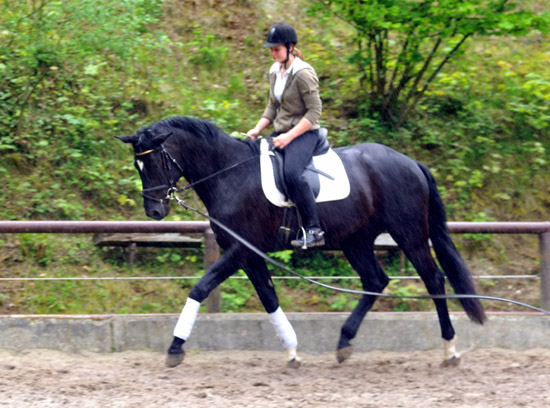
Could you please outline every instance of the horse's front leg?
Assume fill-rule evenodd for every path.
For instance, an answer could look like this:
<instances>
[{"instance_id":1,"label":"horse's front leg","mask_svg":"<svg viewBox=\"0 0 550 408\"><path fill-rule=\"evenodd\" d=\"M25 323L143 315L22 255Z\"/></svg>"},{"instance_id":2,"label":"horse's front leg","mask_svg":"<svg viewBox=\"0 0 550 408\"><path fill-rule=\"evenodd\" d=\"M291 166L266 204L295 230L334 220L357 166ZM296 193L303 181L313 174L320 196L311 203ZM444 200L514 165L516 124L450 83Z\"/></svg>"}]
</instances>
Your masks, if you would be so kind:
<instances>
[{"instance_id":1,"label":"horse's front leg","mask_svg":"<svg viewBox=\"0 0 550 408\"><path fill-rule=\"evenodd\" d=\"M244 269L247 275L254 286L259 297L269 317L269 319L275 330L277 336L281 341L286 350L287 356L287 366L293 368L298 368L301 364L301 360L297 354L297 349L298 343L296 334L291 324L283 311L279 305L278 298L268 270L264 260L252 254L247 261Z\"/></svg>"},{"instance_id":2,"label":"horse's front leg","mask_svg":"<svg viewBox=\"0 0 550 408\"><path fill-rule=\"evenodd\" d=\"M268 313L270 321L274 328L277 336L281 341L286 350L287 367L292 368L298 368L301 364L301 360L297 353L297 349L298 343L296 334L291 324L280 306L273 312Z\"/></svg>"},{"instance_id":3,"label":"horse's front leg","mask_svg":"<svg viewBox=\"0 0 550 408\"><path fill-rule=\"evenodd\" d=\"M209 293L230 276L235 273L238 268L238 256L239 252L235 246L225 251L224 253L218 260L205 274L193 288L191 291L173 332L174 337L167 354L166 363L166 367L174 367L178 365L183 361L185 353L184 354L183 345L190 335L199 311L200 304L208 297Z\"/></svg>"}]
</instances>

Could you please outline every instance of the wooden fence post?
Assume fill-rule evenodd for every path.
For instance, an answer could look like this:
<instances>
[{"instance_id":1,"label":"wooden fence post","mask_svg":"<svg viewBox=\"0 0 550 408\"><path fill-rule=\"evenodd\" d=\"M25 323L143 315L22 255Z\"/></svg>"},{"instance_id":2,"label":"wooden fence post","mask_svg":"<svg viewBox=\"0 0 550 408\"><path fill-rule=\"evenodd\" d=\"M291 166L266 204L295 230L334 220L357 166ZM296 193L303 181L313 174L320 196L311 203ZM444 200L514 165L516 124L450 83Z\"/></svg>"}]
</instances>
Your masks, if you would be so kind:
<instances>
[{"instance_id":1,"label":"wooden fence post","mask_svg":"<svg viewBox=\"0 0 550 408\"><path fill-rule=\"evenodd\" d=\"M212 266L218 259L220 254L220 250L215 239L215 236L212 230L210 228L205 231L204 235L205 239L204 256L204 263L205 271L209 270ZM218 287L211 292L206 301L206 307L208 313L219 313L221 310L221 301L220 288Z\"/></svg>"},{"instance_id":2,"label":"wooden fence post","mask_svg":"<svg viewBox=\"0 0 550 408\"><path fill-rule=\"evenodd\" d=\"M540 256L540 267L541 289L541 307L546 310L550 310L550 231L548 231L543 233L539 234Z\"/></svg>"}]
</instances>

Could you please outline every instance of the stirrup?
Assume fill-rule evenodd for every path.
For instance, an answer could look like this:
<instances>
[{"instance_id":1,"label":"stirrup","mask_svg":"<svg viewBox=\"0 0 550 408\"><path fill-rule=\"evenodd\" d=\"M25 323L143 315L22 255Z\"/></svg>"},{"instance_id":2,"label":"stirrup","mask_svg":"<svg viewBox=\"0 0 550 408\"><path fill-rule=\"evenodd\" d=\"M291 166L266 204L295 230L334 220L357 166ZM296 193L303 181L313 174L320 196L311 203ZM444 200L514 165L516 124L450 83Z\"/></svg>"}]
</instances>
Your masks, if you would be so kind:
<instances>
[{"instance_id":1,"label":"stirrup","mask_svg":"<svg viewBox=\"0 0 550 408\"><path fill-rule=\"evenodd\" d=\"M302 232L303 242L302 246L300 248L303 250L307 250L307 237L305 228L302 226L301 228Z\"/></svg>"},{"instance_id":2,"label":"stirrup","mask_svg":"<svg viewBox=\"0 0 550 408\"><path fill-rule=\"evenodd\" d=\"M325 245L324 232L319 228L311 229L307 232L302 226L302 240L298 239L291 241L291 245L296 248L300 248L304 250L309 249L307 248L321 246Z\"/></svg>"}]
</instances>

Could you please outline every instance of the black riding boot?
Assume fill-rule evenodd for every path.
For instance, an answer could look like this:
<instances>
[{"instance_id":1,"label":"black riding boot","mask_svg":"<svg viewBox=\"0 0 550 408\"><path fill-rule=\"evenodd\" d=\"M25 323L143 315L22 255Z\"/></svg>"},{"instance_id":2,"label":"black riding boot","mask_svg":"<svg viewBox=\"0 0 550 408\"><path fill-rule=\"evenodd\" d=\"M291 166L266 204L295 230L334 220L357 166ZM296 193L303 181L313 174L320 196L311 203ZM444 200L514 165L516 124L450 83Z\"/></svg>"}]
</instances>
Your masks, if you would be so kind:
<instances>
[{"instance_id":1,"label":"black riding boot","mask_svg":"<svg viewBox=\"0 0 550 408\"><path fill-rule=\"evenodd\" d=\"M314 195L304 175L305 169L315 146L318 140L318 131L310 131L297 138L284 149L284 169L285 179L290 199L295 203L299 213L302 218L305 231L302 238L291 241L291 246L307 249L308 247L321 246L325 244L324 233L320 227L320 222Z\"/></svg>"},{"instance_id":2,"label":"black riding boot","mask_svg":"<svg viewBox=\"0 0 550 408\"><path fill-rule=\"evenodd\" d=\"M304 229L301 237L290 242L293 247L305 249L325 245L325 240L324 233L320 227L320 221L318 216L317 207L313 195L307 185L309 196L307 194L301 194L297 196L297 200L295 201L298 211L302 217Z\"/></svg>"}]
</instances>

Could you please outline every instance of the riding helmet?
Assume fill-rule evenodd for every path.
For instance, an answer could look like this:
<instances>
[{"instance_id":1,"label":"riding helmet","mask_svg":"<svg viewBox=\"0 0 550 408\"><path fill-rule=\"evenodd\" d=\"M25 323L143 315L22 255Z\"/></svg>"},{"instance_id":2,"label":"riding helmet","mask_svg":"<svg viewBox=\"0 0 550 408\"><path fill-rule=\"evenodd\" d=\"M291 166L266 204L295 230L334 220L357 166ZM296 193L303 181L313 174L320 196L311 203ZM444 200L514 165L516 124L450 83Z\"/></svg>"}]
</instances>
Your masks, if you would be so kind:
<instances>
[{"instance_id":1,"label":"riding helmet","mask_svg":"<svg viewBox=\"0 0 550 408\"><path fill-rule=\"evenodd\" d=\"M267 35L267 39L263 46L270 47L274 47L280 45L297 44L298 40L297 35L295 29L291 25L284 23L279 23L271 27Z\"/></svg>"}]
</instances>

